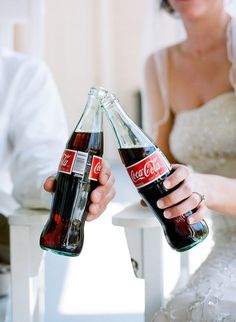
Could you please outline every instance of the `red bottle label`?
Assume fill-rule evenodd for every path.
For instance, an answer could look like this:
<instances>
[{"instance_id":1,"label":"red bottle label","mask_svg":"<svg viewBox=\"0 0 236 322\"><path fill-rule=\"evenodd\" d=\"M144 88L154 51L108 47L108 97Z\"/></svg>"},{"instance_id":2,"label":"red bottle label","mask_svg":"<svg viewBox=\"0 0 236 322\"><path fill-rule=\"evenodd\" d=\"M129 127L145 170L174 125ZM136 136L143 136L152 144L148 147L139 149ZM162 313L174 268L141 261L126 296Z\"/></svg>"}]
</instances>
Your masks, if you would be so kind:
<instances>
[{"instance_id":1,"label":"red bottle label","mask_svg":"<svg viewBox=\"0 0 236 322\"><path fill-rule=\"evenodd\" d=\"M163 154L158 150L157 150L142 160L132 165L127 167L127 170L130 177L137 188L140 188L145 186L156 180L164 175L170 171L170 165L169 163Z\"/></svg>"},{"instance_id":2,"label":"red bottle label","mask_svg":"<svg viewBox=\"0 0 236 322\"><path fill-rule=\"evenodd\" d=\"M90 172L89 179L91 180L98 181L98 177L101 170L102 164L102 158L97 156L93 156L93 158Z\"/></svg>"},{"instance_id":3,"label":"red bottle label","mask_svg":"<svg viewBox=\"0 0 236 322\"><path fill-rule=\"evenodd\" d=\"M61 158L58 170L60 172L68 174L71 174L73 165L74 163L77 152L77 151L66 149L66 151L65 149Z\"/></svg>"}]
</instances>

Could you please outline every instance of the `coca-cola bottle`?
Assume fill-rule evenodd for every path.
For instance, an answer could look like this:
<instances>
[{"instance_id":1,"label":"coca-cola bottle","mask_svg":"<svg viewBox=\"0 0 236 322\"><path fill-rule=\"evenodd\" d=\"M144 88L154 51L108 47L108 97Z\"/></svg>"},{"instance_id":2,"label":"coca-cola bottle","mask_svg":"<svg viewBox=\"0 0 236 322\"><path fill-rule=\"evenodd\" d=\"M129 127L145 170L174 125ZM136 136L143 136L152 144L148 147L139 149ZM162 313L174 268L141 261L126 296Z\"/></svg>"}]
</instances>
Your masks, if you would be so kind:
<instances>
[{"instance_id":1,"label":"coca-cola bottle","mask_svg":"<svg viewBox=\"0 0 236 322\"><path fill-rule=\"evenodd\" d=\"M186 214L172 219L166 219L163 214L164 210L157 208L157 200L162 197L165 196L175 189L166 190L162 182L174 171L166 158L160 150L147 136L127 115L124 111L116 98L113 94L107 94L101 101L102 106L114 131L121 159L125 166L131 179L142 198L151 209L159 221L164 231L165 236L170 246L176 250L181 252L189 249L196 245L200 242L205 239L208 234L208 226L204 220L191 225L186 221Z\"/></svg>"},{"instance_id":2,"label":"coca-cola bottle","mask_svg":"<svg viewBox=\"0 0 236 322\"><path fill-rule=\"evenodd\" d=\"M103 126L102 112L99 105L99 101L102 96L106 94L106 89L92 87L89 92L86 105L82 115L75 129L69 138L61 158L56 178L56 189L53 198L50 216L42 232L40 239L40 246L44 249L60 254L70 256L74 256L79 255L82 249L84 237L84 225L88 211L88 207L90 203L90 194L98 185L98 176L101 168L103 149Z\"/></svg>"}]
</instances>

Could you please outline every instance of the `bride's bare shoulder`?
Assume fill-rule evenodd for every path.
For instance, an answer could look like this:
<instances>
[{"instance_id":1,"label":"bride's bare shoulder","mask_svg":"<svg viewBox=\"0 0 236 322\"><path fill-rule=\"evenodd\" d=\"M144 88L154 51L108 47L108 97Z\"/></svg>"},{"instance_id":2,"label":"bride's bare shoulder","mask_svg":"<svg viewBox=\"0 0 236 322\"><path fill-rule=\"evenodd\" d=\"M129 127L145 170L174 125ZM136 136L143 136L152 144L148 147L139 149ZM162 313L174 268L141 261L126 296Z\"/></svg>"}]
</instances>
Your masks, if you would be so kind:
<instances>
[{"instance_id":1,"label":"bride's bare shoulder","mask_svg":"<svg viewBox=\"0 0 236 322\"><path fill-rule=\"evenodd\" d=\"M156 51L152 53L147 57L146 61L148 64L152 64L154 63L156 58L161 57L166 57L167 55L180 54L183 50L183 49L185 42L183 41L167 47L165 47Z\"/></svg>"},{"instance_id":2,"label":"bride's bare shoulder","mask_svg":"<svg viewBox=\"0 0 236 322\"><path fill-rule=\"evenodd\" d=\"M174 54L179 54L183 53L183 48L185 44L185 41L181 42L180 42L166 48L166 49L168 53L173 55Z\"/></svg>"}]
</instances>

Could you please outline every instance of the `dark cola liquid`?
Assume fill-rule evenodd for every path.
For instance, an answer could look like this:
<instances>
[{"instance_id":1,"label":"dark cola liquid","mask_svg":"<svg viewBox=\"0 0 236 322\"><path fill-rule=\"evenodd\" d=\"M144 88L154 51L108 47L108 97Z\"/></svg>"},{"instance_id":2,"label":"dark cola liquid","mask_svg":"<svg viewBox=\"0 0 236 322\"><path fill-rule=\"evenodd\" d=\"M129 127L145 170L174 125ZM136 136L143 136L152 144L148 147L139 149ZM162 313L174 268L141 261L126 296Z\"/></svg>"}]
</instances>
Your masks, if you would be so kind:
<instances>
[{"instance_id":1,"label":"dark cola liquid","mask_svg":"<svg viewBox=\"0 0 236 322\"><path fill-rule=\"evenodd\" d=\"M170 172L163 177L143 187L138 189L138 191L142 198L151 209L152 210L162 226L166 238L168 242L171 247L178 251L183 251L187 250L191 248L200 242L205 239L208 234L208 229L207 225L204 220L190 226L186 220L186 216L181 216L176 218L170 219L166 219L163 214L163 210L158 208L156 203L158 199L165 196L169 193L175 189L166 190L163 185L164 180L172 171L171 169ZM119 149L120 156L125 166L127 167L143 159L155 151L155 147L151 146L151 147L123 149Z\"/></svg>"},{"instance_id":2,"label":"dark cola liquid","mask_svg":"<svg viewBox=\"0 0 236 322\"><path fill-rule=\"evenodd\" d=\"M98 185L97 181L88 180L93 156L96 155L101 157L103 153L103 136L102 132L98 133L92 133L74 132L67 144L66 149L87 152L88 156L85 172L83 177L75 173L68 174L59 172L57 173L56 182L56 189L53 198L51 211L49 219L45 226L40 238L40 245L43 249L50 250L57 253L70 256L75 256L79 255L83 247L84 235L84 225L87 215L90 202L90 194Z\"/></svg>"}]
</instances>

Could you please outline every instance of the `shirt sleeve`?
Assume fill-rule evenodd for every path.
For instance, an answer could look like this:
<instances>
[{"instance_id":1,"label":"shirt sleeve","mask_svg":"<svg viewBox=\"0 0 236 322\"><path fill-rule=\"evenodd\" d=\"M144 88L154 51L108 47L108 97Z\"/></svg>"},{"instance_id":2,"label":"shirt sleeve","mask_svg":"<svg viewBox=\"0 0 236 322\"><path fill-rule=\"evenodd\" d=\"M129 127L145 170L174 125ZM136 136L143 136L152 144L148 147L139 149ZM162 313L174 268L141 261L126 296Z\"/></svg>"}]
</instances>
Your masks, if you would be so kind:
<instances>
[{"instance_id":1,"label":"shirt sleeve","mask_svg":"<svg viewBox=\"0 0 236 322\"><path fill-rule=\"evenodd\" d=\"M43 184L47 176L56 173L61 154L64 148L67 136L67 126L61 101L56 87L50 72L44 63L36 61L27 61L19 69L12 85L12 109L10 126L9 131L10 144L12 145L13 155L10 169L13 185L13 195L18 202L24 207L37 208L50 208L51 195L43 190Z\"/></svg>"}]
</instances>

